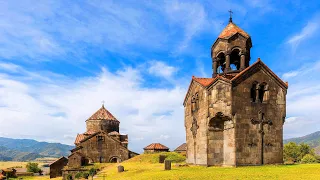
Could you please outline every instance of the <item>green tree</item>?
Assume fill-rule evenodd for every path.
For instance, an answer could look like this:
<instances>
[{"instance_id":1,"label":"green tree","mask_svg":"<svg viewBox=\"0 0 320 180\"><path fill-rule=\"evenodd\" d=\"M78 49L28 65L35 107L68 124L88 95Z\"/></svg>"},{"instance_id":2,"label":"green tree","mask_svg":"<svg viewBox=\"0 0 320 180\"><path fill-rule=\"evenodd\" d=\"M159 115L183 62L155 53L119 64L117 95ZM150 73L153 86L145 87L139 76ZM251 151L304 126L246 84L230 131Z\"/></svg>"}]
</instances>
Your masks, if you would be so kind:
<instances>
[{"instance_id":1,"label":"green tree","mask_svg":"<svg viewBox=\"0 0 320 180\"><path fill-rule=\"evenodd\" d=\"M303 157L308 154L312 155L314 157L315 154L313 149L308 145L304 143L302 143L298 145L297 144L293 142L289 142L289 143L284 145L284 149L283 152L284 156L284 160L288 162L289 161L296 162L300 162Z\"/></svg>"},{"instance_id":2,"label":"green tree","mask_svg":"<svg viewBox=\"0 0 320 180\"><path fill-rule=\"evenodd\" d=\"M314 156L314 150L308 145L304 143L301 143L299 146L300 156L299 154L298 161L302 161L301 160L305 155L309 154L313 156Z\"/></svg>"},{"instance_id":3,"label":"green tree","mask_svg":"<svg viewBox=\"0 0 320 180\"><path fill-rule=\"evenodd\" d=\"M290 161L297 162L298 160L299 155L300 155L299 151L300 151L299 147L296 143L292 142L290 142L286 144L285 143L283 152L284 160L286 161Z\"/></svg>"},{"instance_id":4,"label":"green tree","mask_svg":"<svg viewBox=\"0 0 320 180\"><path fill-rule=\"evenodd\" d=\"M316 163L319 161L314 157L315 156L311 154L307 154L301 159L301 163L307 164Z\"/></svg>"},{"instance_id":5,"label":"green tree","mask_svg":"<svg viewBox=\"0 0 320 180\"><path fill-rule=\"evenodd\" d=\"M80 179L82 177L82 173L80 172L78 172L75 176L76 179Z\"/></svg>"},{"instance_id":6,"label":"green tree","mask_svg":"<svg viewBox=\"0 0 320 180\"><path fill-rule=\"evenodd\" d=\"M93 180L93 176L96 174L96 169L95 168L91 168L89 171L89 174L92 178L92 180Z\"/></svg>"},{"instance_id":7,"label":"green tree","mask_svg":"<svg viewBox=\"0 0 320 180\"><path fill-rule=\"evenodd\" d=\"M28 172L38 173L40 171L42 170L38 167L38 163L35 163L29 162L26 166Z\"/></svg>"}]
</instances>

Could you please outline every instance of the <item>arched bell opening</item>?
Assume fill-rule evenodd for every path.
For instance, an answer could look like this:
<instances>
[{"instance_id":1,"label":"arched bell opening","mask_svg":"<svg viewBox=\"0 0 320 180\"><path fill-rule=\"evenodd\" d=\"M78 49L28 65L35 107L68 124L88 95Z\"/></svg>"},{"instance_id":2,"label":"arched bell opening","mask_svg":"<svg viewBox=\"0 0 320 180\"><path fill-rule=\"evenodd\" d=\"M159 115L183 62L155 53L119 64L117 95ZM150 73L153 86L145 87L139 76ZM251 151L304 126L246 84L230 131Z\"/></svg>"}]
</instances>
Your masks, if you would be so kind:
<instances>
[{"instance_id":1,"label":"arched bell opening","mask_svg":"<svg viewBox=\"0 0 320 180\"><path fill-rule=\"evenodd\" d=\"M230 57L230 67L231 71L238 70L240 69L240 51L239 49L235 49L231 52Z\"/></svg>"},{"instance_id":2,"label":"arched bell opening","mask_svg":"<svg viewBox=\"0 0 320 180\"><path fill-rule=\"evenodd\" d=\"M226 65L226 58L224 53L222 52L218 54L217 59L217 63L218 65L217 69L217 73L223 73L225 69Z\"/></svg>"}]
</instances>

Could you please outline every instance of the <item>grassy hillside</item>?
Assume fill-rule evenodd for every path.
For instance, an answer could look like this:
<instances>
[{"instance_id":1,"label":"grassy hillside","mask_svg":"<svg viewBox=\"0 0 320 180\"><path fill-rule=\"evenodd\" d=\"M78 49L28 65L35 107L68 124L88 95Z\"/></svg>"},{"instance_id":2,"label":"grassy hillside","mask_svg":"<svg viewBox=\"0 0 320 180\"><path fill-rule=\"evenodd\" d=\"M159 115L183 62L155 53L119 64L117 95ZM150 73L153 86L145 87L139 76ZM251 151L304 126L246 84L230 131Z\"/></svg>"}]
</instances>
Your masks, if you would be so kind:
<instances>
[{"instance_id":1,"label":"grassy hillside","mask_svg":"<svg viewBox=\"0 0 320 180\"><path fill-rule=\"evenodd\" d=\"M37 158L48 157L55 157L68 156L73 146L66 145L58 143L54 143L40 142L34 140L28 139L16 139L6 138L0 137L0 161L28 161L33 160Z\"/></svg>"},{"instance_id":2,"label":"grassy hillside","mask_svg":"<svg viewBox=\"0 0 320 180\"><path fill-rule=\"evenodd\" d=\"M305 136L294 138L284 140L284 142L285 144L289 142L294 142L299 144L301 143L305 143L309 145L316 150L316 153L320 155L320 131L316 131L318 132L315 132L311 134Z\"/></svg>"},{"instance_id":3,"label":"grassy hillside","mask_svg":"<svg viewBox=\"0 0 320 180\"><path fill-rule=\"evenodd\" d=\"M226 180L235 179L239 180L244 179L280 179L284 180L301 179L316 180L320 179L320 164L287 165L276 165L278 166L271 165L261 166L239 167L236 168L232 167L209 167L199 166L179 167L172 163L172 170L166 171L164 169L164 164L155 163L156 158L159 154L154 155L142 154L120 164L125 167L125 172L119 173L117 171L118 164L111 165L106 167L97 175L96 180L106 180L110 179L115 180L153 180L164 179L171 180L200 180L213 179Z\"/></svg>"}]
</instances>

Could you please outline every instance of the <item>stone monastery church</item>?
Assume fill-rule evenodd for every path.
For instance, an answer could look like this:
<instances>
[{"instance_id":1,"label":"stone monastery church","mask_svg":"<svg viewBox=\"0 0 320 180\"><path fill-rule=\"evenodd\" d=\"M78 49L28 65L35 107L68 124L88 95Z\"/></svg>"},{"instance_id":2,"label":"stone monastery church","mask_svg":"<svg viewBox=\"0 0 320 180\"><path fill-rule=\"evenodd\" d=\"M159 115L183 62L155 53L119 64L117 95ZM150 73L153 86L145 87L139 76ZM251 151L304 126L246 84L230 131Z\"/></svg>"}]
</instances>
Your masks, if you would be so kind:
<instances>
[{"instance_id":1,"label":"stone monastery church","mask_svg":"<svg viewBox=\"0 0 320 180\"><path fill-rule=\"evenodd\" d=\"M78 134L76 138L75 143L76 147L70 151L73 153L69 156L69 159L74 155L79 154L85 159L90 162L98 162L102 163L115 162L120 162L128 159L138 154L133 152L128 149L128 135L121 135L119 132L119 126L120 122L103 106L89 118L86 121L86 132L82 134ZM68 164L73 164L72 157Z\"/></svg>"},{"instance_id":2,"label":"stone monastery church","mask_svg":"<svg viewBox=\"0 0 320 180\"><path fill-rule=\"evenodd\" d=\"M289 84L284 82L263 63L260 58L250 66L250 50L252 43L250 35L233 23L231 17L229 23L221 33L211 47L211 53L213 73L211 78L202 78L193 76L184 101L187 151L187 163L197 164L206 166L215 165L233 166L271 164L283 163L283 126L286 115L286 95Z\"/></svg>"}]
</instances>

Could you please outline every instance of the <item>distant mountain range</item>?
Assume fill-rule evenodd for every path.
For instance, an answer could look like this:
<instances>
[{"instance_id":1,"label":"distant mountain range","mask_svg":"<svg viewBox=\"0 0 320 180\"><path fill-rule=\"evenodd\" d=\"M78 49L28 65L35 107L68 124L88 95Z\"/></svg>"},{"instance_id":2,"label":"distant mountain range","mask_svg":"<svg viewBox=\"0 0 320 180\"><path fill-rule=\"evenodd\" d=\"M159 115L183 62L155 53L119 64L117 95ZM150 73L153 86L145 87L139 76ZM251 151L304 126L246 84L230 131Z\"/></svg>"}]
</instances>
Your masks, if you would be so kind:
<instances>
[{"instance_id":1,"label":"distant mountain range","mask_svg":"<svg viewBox=\"0 0 320 180\"><path fill-rule=\"evenodd\" d=\"M56 157L67 156L70 154L70 150L74 148L74 146L67 145L59 143L55 143L39 142L34 140L28 139L16 139L0 137L0 161L29 161L37 159L35 158L52 157ZM305 136L294 138L284 140L285 145L287 142L305 143L309 145L316 150L316 153L320 155L320 130L311 134Z\"/></svg>"},{"instance_id":2,"label":"distant mountain range","mask_svg":"<svg viewBox=\"0 0 320 180\"><path fill-rule=\"evenodd\" d=\"M67 145L59 143L55 143L39 142L34 140L28 139L16 139L0 137L0 161L28 161L33 160L37 158L50 157L56 157L67 156L70 154L70 150L74 148L74 146Z\"/></svg>"},{"instance_id":3,"label":"distant mountain range","mask_svg":"<svg viewBox=\"0 0 320 180\"><path fill-rule=\"evenodd\" d=\"M316 153L319 155L320 155L320 131L318 131L301 137L293 138L284 140L284 142L285 144L289 142L294 142L299 144L301 143L305 143L309 145L310 147L314 148Z\"/></svg>"}]
</instances>

